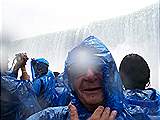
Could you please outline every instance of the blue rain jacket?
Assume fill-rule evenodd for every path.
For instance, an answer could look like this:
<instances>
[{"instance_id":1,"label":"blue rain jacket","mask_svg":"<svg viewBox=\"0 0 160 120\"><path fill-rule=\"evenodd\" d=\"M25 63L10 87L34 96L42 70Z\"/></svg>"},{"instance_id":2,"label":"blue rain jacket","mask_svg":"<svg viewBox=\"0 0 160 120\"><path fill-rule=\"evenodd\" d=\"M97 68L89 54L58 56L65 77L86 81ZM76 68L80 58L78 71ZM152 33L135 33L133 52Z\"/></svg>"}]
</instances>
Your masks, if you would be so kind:
<instances>
[{"instance_id":1,"label":"blue rain jacket","mask_svg":"<svg viewBox=\"0 0 160 120\"><path fill-rule=\"evenodd\" d=\"M15 73L15 72L11 70L7 70L7 71L3 73L3 76L10 76L16 78L18 77L18 73Z\"/></svg>"},{"instance_id":2,"label":"blue rain jacket","mask_svg":"<svg viewBox=\"0 0 160 120\"><path fill-rule=\"evenodd\" d=\"M83 42L73 49L68 53L68 56L65 62L65 67L63 77L64 82L71 92L73 96L71 101L76 107L78 112L79 120L85 120L89 118L93 113L90 112L82 105L74 91L71 81L68 78L68 70L71 65L76 64L75 60L76 56L77 55L75 51L80 48L86 48L90 50L91 50L93 56L98 57L98 58L103 64L103 70L102 68L103 74L103 86L105 98L105 107L110 107L113 111L113 109L118 111L117 120L137 120L138 118L141 120L147 120L149 119L146 115L142 114L134 118L126 111L125 110L123 104L123 97L124 99L122 88L122 83L118 72L116 66L115 62L110 52L106 47L100 40L93 36L89 36L91 37L86 38ZM70 119L70 115L67 107L51 107L53 108L48 108L29 117L28 120L34 120L32 119L39 120L68 120ZM96 62L93 60L90 61L88 61L88 63L92 62Z\"/></svg>"},{"instance_id":3,"label":"blue rain jacket","mask_svg":"<svg viewBox=\"0 0 160 120\"><path fill-rule=\"evenodd\" d=\"M32 90L32 86L30 81L28 80L18 80L10 75L12 74L6 75L8 74L3 74L1 77L1 120L24 120L31 115L41 110L42 110L37 102L36 96Z\"/></svg>"},{"instance_id":4,"label":"blue rain jacket","mask_svg":"<svg viewBox=\"0 0 160 120\"><path fill-rule=\"evenodd\" d=\"M33 82L33 89L36 94L38 98L38 101L41 107L44 108L51 106L56 106L58 101L57 100L58 96L56 91L55 88L55 77L53 73L51 72L53 71L51 71L47 69L43 69L43 66L40 65L45 63L45 64L49 65L48 61L43 58L38 58L40 59L36 59L35 62L38 63L36 67L38 69L39 66L42 67L42 70L47 70L49 71L43 71L47 73L41 76L38 73L35 77L35 71L37 70L33 69L33 65L31 61L31 67Z\"/></svg>"},{"instance_id":5,"label":"blue rain jacket","mask_svg":"<svg viewBox=\"0 0 160 120\"><path fill-rule=\"evenodd\" d=\"M125 90L124 92L125 98L125 102L127 106L127 110L132 114L139 113L145 113L150 116L150 118L157 120L160 120L160 96L158 92L155 89L151 88L147 88L149 89L141 90L137 89L133 90Z\"/></svg>"},{"instance_id":6,"label":"blue rain jacket","mask_svg":"<svg viewBox=\"0 0 160 120\"><path fill-rule=\"evenodd\" d=\"M72 95L70 91L64 82L63 77L63 73L62 73L60 74L59 74L56 80L55 87L58 97L57 102L58 100L57 106L64 106L69 104L71 100L71 97Z\"/></svg>"}]
</instances>

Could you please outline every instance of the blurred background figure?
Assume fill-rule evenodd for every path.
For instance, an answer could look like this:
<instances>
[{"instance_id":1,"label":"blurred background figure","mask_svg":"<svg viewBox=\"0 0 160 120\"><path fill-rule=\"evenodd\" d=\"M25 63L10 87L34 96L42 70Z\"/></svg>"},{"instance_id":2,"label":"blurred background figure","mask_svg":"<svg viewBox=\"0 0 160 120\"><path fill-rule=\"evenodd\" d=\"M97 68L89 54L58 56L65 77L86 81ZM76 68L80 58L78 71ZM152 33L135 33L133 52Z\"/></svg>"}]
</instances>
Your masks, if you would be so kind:
<instances>
[{"instance_id":1,"label":"blurred background figure","mask_svg":"<svg viewBox=\"0 0 160 120\"><path fill-rule=\"evenodd\" d=\"M136 54L127 54L123 59L120 64L119 70L122 81L125 89L124 93L125 95L125 103L127 104L127 108L130 113L136 113L138 114L143 112L150 116L152 118L157 120L160 119L160 94L153 88L147 88L150 84L150 69L146 61L140 55Z\"/></svg>"},{"instance_id":2,"label":"blurred background figure","mask_svg":"<svg viewBox=\"0 0 160 120\"><path fill-rule=\"evenodd\" d=\"M31 62L32 81L33 85L33 89L38 98L38 101L41 107L44 108L51 106L56 106L57 104L57 96L58 98L55 88L55 77L53 73L48 69L49 65L49 63L46 59L42 58L37 58L39 59L32 59Z\"/></svg>"},{"instance_id":3,"label":"blurred background figure","mask_svg":"<svg viewBox=\"0 0 160 120\"><path fill-rule=\"evenodd\" d=\"M16 56L13 61L12 67L10 70L6 71L1 74L1 94L0 98L1 106L1 120L24 120L29 116L34 113L40 111L41 109L38 103L35 95L33 91L32 92L32 87L31 83L29 79L29 75L27 74L25 66L28 59L28 58L26 53L20 53L15 55ZM21 69L22 73L21 80L15 79L17 78L19 69Z\"/></svg>"}]
</instances>

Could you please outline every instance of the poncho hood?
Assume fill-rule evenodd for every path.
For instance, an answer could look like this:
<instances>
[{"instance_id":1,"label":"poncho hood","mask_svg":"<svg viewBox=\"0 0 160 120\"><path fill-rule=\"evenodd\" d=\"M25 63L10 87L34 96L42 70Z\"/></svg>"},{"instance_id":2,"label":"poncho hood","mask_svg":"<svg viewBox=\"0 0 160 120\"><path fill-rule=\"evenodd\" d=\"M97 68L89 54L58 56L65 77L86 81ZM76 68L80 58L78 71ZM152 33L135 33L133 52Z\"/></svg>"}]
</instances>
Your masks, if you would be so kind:
<instances>
[{"instance_id":1,"label":"poncho hood","mask_svg":"<svg viewBox=\"0 0 160 120\"><path fill-rule=\"evenodd\" d=\"M85 112L87 111L83 106L78 99L74 92L73 85L72 87L72 83L69 79L68 71L69 71L70 66L77 64L80 64L81 60L83 63L83 59L89 60L84 62L87 64L94 64L103 63L103 70L102 68L103 74L103 85L105 100L105 106L118 111L119 113L123 109L122 100L123 100L122 87L122 83L114 60L110 52L104 44L97 38L93 36L90 36L83 41L77 46L71 50L68 54L68 56L65 62L64 77L64 79L73 94L74 97L73 97L72 101L76 106L79 110L77 111ZM79 56L78 52L81 51L80 55L83 51L87 51L88 56L87 54L85 57Z\"/></svg>"}]
</instances>

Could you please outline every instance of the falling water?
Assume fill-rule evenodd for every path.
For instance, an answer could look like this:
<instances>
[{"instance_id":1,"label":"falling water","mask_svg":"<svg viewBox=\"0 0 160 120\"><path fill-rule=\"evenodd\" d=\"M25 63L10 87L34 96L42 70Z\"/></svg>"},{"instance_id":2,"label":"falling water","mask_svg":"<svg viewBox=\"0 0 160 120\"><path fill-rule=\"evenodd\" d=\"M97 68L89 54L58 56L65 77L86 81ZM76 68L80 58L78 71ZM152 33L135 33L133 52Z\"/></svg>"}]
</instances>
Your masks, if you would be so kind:
<instances>
[{"instance_id":1,"label":"falling water","mask_svg":"<svg viewBox=\"0 0 160 120\"><path fill-rule=\"evenodd\" d=\"M47 34L43 35L16 41L11 44L11 48L9 52L10 60L13 59L15 53L23 52L27 52L28 56L37 58L38 57L44 57L49 61L50 65L50 69L54 71L58 71L63 72L64 61L67 55L67 52L71 49L82 40L89 36L89 35L93 35L97 37L102 40L107 46L111 52L116 62L118 67L123 57L127 54L131 53L135 53L139 54L144 57L144 58L148 63L151 70L151 83L152 87L158 88L158 81L160 81L160 77L158 75L160 72L159 64L160 60L160 54L159 50L160 46L159 37L159 3L152 5L134 13L124 16L114 18L106 20L95 22L78 29L76 29Z\"/></svg>"}]
</instances>

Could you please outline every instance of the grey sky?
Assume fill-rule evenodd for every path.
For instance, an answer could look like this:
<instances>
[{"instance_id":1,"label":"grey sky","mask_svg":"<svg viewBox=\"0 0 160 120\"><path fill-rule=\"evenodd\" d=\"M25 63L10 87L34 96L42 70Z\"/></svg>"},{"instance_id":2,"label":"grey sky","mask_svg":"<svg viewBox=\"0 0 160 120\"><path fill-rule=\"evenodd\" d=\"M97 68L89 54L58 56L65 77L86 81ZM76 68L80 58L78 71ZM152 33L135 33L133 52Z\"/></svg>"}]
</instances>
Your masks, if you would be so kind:
<instances>
[{"instance_id":1,"label":"grey sky","mask_svg":"<svg viewBox=\"0 0 160 120\"><path fill-rule=\"evenodd\" d=\"M11 40L16 40L34 36L47 33L69 29L80 27L93 21L103 20L114 17L128 14L138 10L154 3L158 1L159 0L4 0L0 3L2 3L2 17L1 22L2 20L3 29L10 34Z\"/></svg>"}]
</instances>

